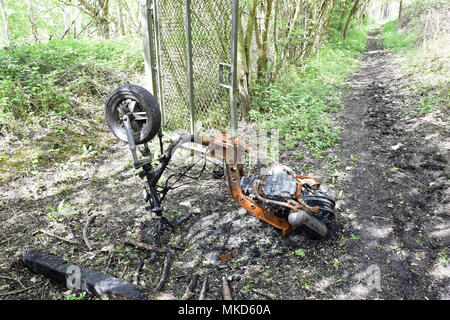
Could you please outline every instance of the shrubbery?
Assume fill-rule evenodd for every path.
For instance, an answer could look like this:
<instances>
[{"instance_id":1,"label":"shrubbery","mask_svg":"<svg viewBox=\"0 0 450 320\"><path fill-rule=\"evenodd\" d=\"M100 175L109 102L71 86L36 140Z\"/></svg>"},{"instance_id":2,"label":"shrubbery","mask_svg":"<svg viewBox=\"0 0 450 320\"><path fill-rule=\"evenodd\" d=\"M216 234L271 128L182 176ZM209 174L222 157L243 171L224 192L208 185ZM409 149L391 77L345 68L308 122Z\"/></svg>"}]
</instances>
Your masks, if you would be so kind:
<instances>
[{"instance_id":1,"label":"shrubbery","mask_svg":"<svg viewBox=\"0 0 450 320\"><path fill-rule=\"evenodd\" d=\"M339 33L331 33L329 41L300 68L293 66L285 68L276 81L268 89L266 84L254 84L254 101L251 113L252 118L263 125L266 129L279 128L280 137L284 139L284 145L289 149L295 148L299 143L305 143L315 156L320 156L324 149L334 144L339 136L339 131L332 127L330 119L341 105L340 96L340 88L350 72L358 67L358 54L365 50L367 35L367 27L355 27L349 33L345 40Z\"/></svg>"},{"instance_id":2,"label":"shrubbery","mask_svg":"<svg viewBox=\"0 0 450 320\"><path fill-rule=\"evenodd\" d=\"M24 45L3 50L0 50L0 94L0 124L7 125L16 120L27 121L36 120L35 116L42 117L49 115L64 115L72 109L77 107L77 103L83 96L100 96L105 94L113 84L126 79L129 75L143 72L143 59L139 42L127 39L102 42L90 42L79 40L50 41L46 44Z\"/></svg>"}]
</instances>

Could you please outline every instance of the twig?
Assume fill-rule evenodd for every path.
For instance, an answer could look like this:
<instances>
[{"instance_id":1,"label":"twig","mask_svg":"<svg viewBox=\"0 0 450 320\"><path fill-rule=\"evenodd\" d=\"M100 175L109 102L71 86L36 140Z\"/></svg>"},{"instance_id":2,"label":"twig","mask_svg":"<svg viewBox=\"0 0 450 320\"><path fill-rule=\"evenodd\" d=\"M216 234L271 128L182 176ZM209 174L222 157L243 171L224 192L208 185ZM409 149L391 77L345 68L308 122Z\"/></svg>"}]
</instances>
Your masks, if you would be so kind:
<instances>
[{"instance_id":1,"label":"twig","mask_svg":"<svg viewBox=\"0 0 450 320\"><path fill-rule=\"evenodd\" d=\"M133 283L136 285L138 285L139 275L139 273L142 269L144 265L144 262L140 262L137 267L135 273Z\"/></svg>"},{"instance_id":2,"label":"twig","mask_svg":"<svg viewBox=\"0 0 450 320\"><path fill-rule=\"evenodd\" d=\"M126 264L120 276L119 277L119 278L123 278L124 275L128 268L128 264L127 266Z\"/></svg>"},{"instance_id":3,"label":"twig","mask_svg":"<svg viewBox=\"0 0 450 320\"><path fill-rule=\"evenodd\" d=\"M37 286L38 285L35 285L22 289L10 292L4 293L0 293L0 296L4 296L11 295L23 292L33 288Z\"/></svg>"},{"instance_id":4,"label":"twig","mask_svg":"<svg viewBox=\"0 0 450 320\"><path fill-rule=\"evenodd\" d=\"M276 300L275 296L272 295L259 290L254 288L251 288L251 292L252 290L253 292L262 296L266 297L271 300Z\"/></svg>"},{"instance_id":5,"label":"twig","mask_svg":"<svg viewBox=\"0 0 450 320\"><path fill-rule=\"evenodd\" d=\"M126 238L124 241L124 244L132 245L137 247L140 248L148 250L153 251L160 253L165 253L169 251L166 249L157 248L145 243L141 242L135 240L130 238Z\"/></svg>"},{"instance_id":6,"label":"twig","mask_svg":"<svg viewBox=\"0 0 450 320\"><path fill-rule=\"evenodd\" d=\"M15 278L10 277L8 276L4 276L0 275L0 278L5 279L13 280L17 282L24 288L26 287L21 283L21 281Z\"/></svg>"},{"instance_id":7,"label":"twig","mask_svg":"<svg viewBox=\"0 0 450 320\"><path fill-rule=\"evenodd\" d=\"M195 274L192 279L188 286L187 286L185 294L182 296L181 300L190 300L194 295L194 290L199 277L199 275L197 274Z\"/></svg>"},{"instance_id":8,"label":"twig","mask_svg":"<svg viewBox=\"0 0 450 320\"><path fill-rule=\"evenodd\" d=\"M99 212L94 214L93 214L89 216L85 225L83 229L83 239L89 250L90 251L92 250L92 246L89 241L87 237L87 230L89 225L95 218L95 217L99 215L100 214Z\"/></svg>"},{"instance_id":9,"label":"twig","mask_svg":"<svg viewBox=\"0 0 450 320\"><path fill-rule=\"evenodd\" d=\"M233 300L231 294L230 288L227 279L224 277L222 277L222 287L223 285L222 291L224 300Z\"/></svg>"},{"instance_id":10,"label":"twig","mask_svg":"<svg viewBox=\"0 0 450 320\"><path fill-rule=\"evenodd\" d=\"M158 285L156 289L154 290L158 291L158 292L162 290L166 282L168 273L170 257L170 251L167 251L165 258L163 271L162 276Z\"/></svg>"},{"instance_id":11,"label":"twig","mask_svg":"<svg viewBox=\"0 0 450 320\"><path fill-rule=\"evenodd\" d=\"M392 221L388 218L383 217L375 215L372 215L372 218L376 218L381 219L385 221L389 222Z\"/></svg>"},{"instance_id":12,"label":"twig","mask_svg":"<svg viewBox=\"0 0 450 320\"><path fill-rule=\"evenodd\" d=\"M181 224L183 223L193 215L193 213L191 213L187 215L178 219L175 220L177 221L172 222L172 224L175 228L176 227Z\"/></svg>"},{"instance_id":13,"label":"twig","mask_svg":"<svg viewBox=\"0 0 450 320\"><path fill-rule=\"evenodd\" d=\"M200 293L199 300L204 300L205 296L206 289L208 277L207 275L205 279L203 282L202 287Z\"/></svg>"},{"instance_id":14,"label":"twig","mask_svg":"<svg viewBox=\"0 0 450 320\"><path fill-rule=\"evenodd\" d=\"M176 250L183 251L186 249L180 246L174 245L169 243L168 246L172 249Z\"/></svg>"},{"instance_id":15,"label":"twig","mask_svg":"<svg viewBox=\"0 0 450 320\"><path fill-rule=\"evenodd\" d=\"M34 235L38 233L42 233L49 236L54 237L62 241L64 241L73 244L77 244L79 243L75 240L66 239L58 236L46 231L46 230L41 229L32 233L32 235Z\"/></svg>"}]
</instances>

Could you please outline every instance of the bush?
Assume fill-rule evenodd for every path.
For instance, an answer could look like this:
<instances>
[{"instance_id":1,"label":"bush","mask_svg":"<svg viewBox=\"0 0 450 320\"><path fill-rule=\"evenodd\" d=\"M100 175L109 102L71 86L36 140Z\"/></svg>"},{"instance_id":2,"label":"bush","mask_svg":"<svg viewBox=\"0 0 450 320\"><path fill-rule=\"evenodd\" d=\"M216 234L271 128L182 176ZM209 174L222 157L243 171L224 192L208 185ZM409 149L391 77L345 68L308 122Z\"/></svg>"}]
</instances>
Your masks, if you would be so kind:
<instances>
[{"instance_id":1,"label":"bush","mask_svg":"<svg viewBox=\"0 0 450 320\"><path fill-rule=\"evenodd\" d=\"M397 25L397 20L387 22L381 30L381 34L383 38L383 47L390 49L395 52L400 50L409 48L413 47L415 41L417 37L414 33L403 33L399 32Z\"/></svg>"},{"instance_id":2,"label":"bush","mask_svg":"<svg viewBox=\"0 0 450 320\"><path fill-rule=\"evenodd\" d=\"M24 45L0 51L0 105L0 119L5 125L5 119L18 119L28 121L37 116L42 117L48 115L64 115L74 106L71 100L79 100L80 96L85 95L98 96L103 94L111 88L106 88L107 84L120 81L120 74L138 73L143 71L143 60L141 48L137 44L138 42L125 39L120 41L96 42L90 42L79 40L50 41L46 44Z\"/></svg>"},{"instance_id":3,"label":"bush","mask_svg":"<svg viewBox=\"0 0 450 320\"><path fill-rule=\"evenodd\" d=\"M289 149L293 149L301 143L305 143L315 156L319 157L324 150L333 145L339 137L339 131L331 126L330 116L340 107L340 87L350 72L359 66L357 59L359 53L363 51L366 45L367 33L366 28L356 28L351 30L345 40L338 33L331 33L329 41L300 68L294 65L286 67L273 84L268 89L265 83L261 84L255 83L253 87L254 106L250 113L252 118L263 125L267 131L278 127L280 136L284 141L284 145Z\"/></svg>"}]
</instances>

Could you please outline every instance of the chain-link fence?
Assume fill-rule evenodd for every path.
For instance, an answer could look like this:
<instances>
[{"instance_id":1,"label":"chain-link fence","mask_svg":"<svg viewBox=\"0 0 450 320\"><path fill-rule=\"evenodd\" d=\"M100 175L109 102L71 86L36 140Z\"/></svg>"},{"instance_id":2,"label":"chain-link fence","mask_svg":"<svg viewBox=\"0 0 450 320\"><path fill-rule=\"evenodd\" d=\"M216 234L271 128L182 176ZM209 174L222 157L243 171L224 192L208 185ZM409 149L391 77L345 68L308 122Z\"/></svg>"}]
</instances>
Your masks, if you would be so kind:
<instances>
[{"instance_id":1,"label":"chain-link fence","mask_svg":"<svg viewBox=\"0 0 450 320\"><path fill-rule=\"evenodd\" d=\"M200 129L200 122L203 129L228 129L231 125L231 119L229 91L219 86L218 79L219 63L230 63L232 27L232 0L154 0L157 14L155 34L160 62L160 102L163 109L165 131L179 128L186 129L191 129L191 106L192 106L196 130ZM191 38L191 57L187 40ZM224 70L225 78L229 70ZM192 97L189 89L192 84ZM191 60L192 69L188 68ZM187 16L190 16L190 25L188 21ZM192 70L192 76L188 73Z\"/></svg>"}]
</instances>

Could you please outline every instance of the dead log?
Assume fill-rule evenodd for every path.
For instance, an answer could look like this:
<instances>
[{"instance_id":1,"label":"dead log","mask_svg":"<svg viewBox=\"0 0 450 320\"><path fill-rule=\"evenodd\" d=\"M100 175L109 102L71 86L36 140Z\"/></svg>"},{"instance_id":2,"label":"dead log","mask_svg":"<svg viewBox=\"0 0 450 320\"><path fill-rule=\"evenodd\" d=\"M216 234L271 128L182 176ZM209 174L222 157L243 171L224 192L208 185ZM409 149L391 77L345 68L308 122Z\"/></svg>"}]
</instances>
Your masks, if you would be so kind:
<instances>
[{"instance_id":1,"label":"dead log","mask_svg":"<svg viewBox=\"0 0 450 320\"><path fill-rule=\"evenodd\" d=\"M57 256L40 250L32 249L27 252L22 258L23 265L34 272L41 274L57 283L70 289L77 289L82 290L91 295L103 298L107 298L123 300L163 300L174 299L176 298L168 294L157 292L153 292L147 289L113 277L105 275L99 272L66 262Z\"/></svg>"}]
</instances>

